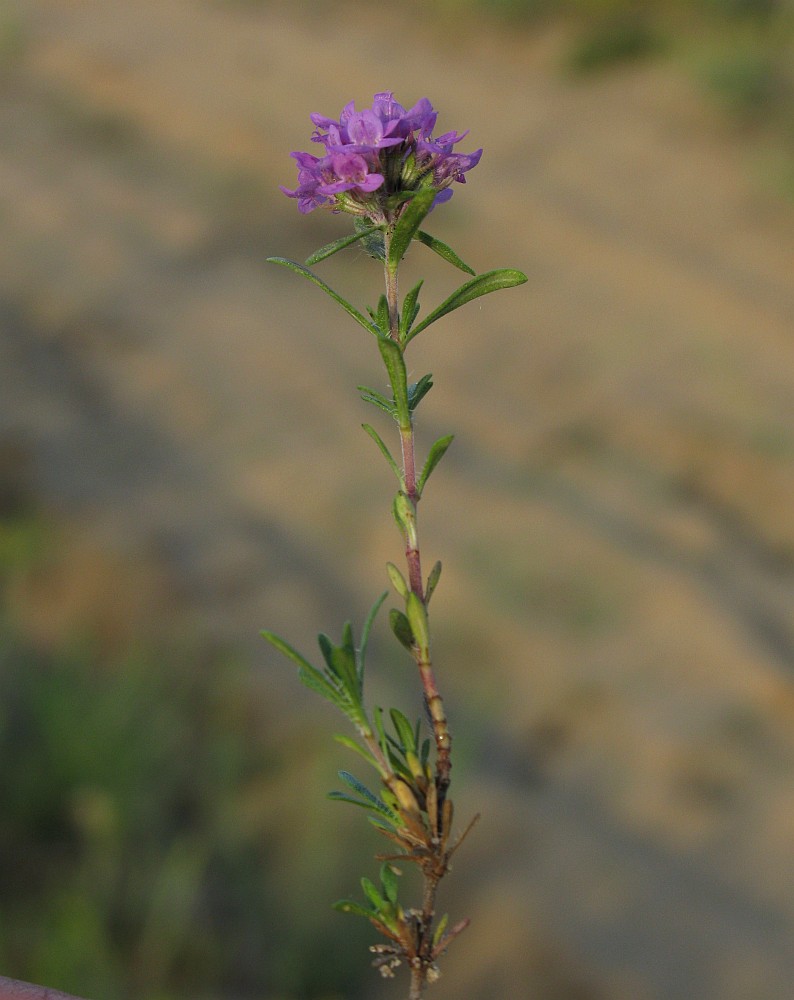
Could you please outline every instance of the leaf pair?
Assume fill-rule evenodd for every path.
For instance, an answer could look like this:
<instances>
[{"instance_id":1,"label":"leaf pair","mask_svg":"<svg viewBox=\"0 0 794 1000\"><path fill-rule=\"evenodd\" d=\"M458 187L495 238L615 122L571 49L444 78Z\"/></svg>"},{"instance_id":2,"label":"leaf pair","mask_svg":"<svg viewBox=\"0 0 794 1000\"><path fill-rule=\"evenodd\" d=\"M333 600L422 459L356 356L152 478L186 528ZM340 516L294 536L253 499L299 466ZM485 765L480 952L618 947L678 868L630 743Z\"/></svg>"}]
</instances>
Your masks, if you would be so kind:
<instances>
[{"instance_id":1,"label":"leaf pair","mask_svg":"<svg viewBox=\"0 0 794 1000\"><path fill-rule=\"evenodd\" d=\"M365 917L377 925L384 925L393 937L399 939L404 915L402 908L398 901L398 870L388 862L383 862L380 871L380 889L369 879L365 877L361 879L361 886L369 906L365 906L355 901L345 899L334 903L334 909Z\"/></svg>"}]
</instances>

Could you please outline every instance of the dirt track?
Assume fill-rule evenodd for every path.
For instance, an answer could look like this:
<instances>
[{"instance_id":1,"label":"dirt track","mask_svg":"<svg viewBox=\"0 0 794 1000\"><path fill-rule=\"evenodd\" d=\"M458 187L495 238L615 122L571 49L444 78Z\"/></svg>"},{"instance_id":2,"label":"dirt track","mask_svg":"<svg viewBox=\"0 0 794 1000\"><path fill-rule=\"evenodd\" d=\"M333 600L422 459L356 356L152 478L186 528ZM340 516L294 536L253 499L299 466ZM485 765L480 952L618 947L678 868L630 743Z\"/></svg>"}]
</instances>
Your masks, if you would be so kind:
<instances>
[{"instance_id":1,"label":"dirt track","mask_svg":"<svg viewBox=\"0 0 794 1000\"><path fill-rule=\"evenodd\" d=\"M471 128L471 147L485 146L483 161L433 227L477 268L521 266L530 284L469 307L416 343L415 365L438 376L420 428L425 440L454 429L459 437L427 494L422 529L446 567L438 597L438 658L462 732L461 809L484 809L486 819L468 854L477 866L460 891L479 928L437 989L436 997L493 997L493 977L505 976L502 995L555 997L581 979L585 996L788 1000L794 975L794 254L794 210L763 189L751 148L737 145L668 67L648 64L577 85L557 75L558 34L525 39L426 28L419 42L382 49L368 21L346 6L333 21L283 5L40 0L17 5L27 44L7 76L0 120L0 433L30 448L40 495L119 553L162 562L210 639L247 644L278 684L291 683L253 637L266 624L299 641L365 607L383 583L377 567L397 553L387 514L389 483L358 423L369 418L353 389L374 370L355 329L298 279L262 263L270 252L299 258L345 229L343 220L300 216L275 187L293 180L289 150L307 147L309 111L333 112L389 86L407 103L426 93L440 109L443 128ZM352 254L323 274L359 300L372 299L376 276L366 259ZM456 279L419 250L410 273L429 273L424 309Z\"/></svg>"}]
</instances>

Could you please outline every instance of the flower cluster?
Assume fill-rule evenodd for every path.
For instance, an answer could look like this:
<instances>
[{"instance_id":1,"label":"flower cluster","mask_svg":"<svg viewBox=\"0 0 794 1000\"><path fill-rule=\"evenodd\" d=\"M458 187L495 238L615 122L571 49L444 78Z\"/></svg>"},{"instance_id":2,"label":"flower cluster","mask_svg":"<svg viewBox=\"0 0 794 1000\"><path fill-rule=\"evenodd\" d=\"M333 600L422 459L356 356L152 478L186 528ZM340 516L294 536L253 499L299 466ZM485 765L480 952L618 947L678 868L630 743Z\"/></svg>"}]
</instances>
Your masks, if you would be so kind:
<instances>
[{"instance_id":1,"label":"flower cluster","mask_svg":"<svg viewBox=\"0 0 794 1000\"><path fill-rule=\"evenodd\" d=\"M437 116L428 98L423 98L408 111L395 101L391 92L375 94L372 107L356 112L354 102L348 103L337 121L316 113L311 115L315 130L311 140L325 146L325 154L319 157L303 151L291 154L298 164L298 187L294 190L280 188L287 196L298 199L298 208L304 214L320 206L365 217L377 224L392 222L406 202L405 194L429 188L438 192L434 205L453 197L449 187L453 181L465 183L465 173L479 163L482 149L470 154L455 153L452 148L469 133L447 132L434 139L432 135Z\"/></svg>"}]
</instances>

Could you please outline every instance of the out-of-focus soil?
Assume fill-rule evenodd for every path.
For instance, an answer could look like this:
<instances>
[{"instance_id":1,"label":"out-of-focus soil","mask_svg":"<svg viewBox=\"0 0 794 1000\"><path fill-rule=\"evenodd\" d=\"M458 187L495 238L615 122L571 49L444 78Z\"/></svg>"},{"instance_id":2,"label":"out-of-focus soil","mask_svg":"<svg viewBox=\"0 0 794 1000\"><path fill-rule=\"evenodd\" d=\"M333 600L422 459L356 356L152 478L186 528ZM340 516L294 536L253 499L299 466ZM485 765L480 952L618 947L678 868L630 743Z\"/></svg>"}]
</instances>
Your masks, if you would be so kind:
<instances>
[{"instance_id":1,"label":"out-of-focus soil","mask_svg":"<svg viewBox=\"0 0 794 1000\"><path fill-rule=\"evenodd\" d=\"M481 164L430 227L476 267L518 266L529 284L480 301L432 328L413 347L414 375L437 375L418 427L423 444L452 429L458 438L427 491L421 518L428 558L446 565L435 604L438 666L460 748L457 770L461 815L481 808L485 817L458 864L449 907L475 921L435 990L436 997L595 997L789 1000L794 967L794 211L759 182L751 139L732 136L670 67L653 63L618 69L584 84L559 75L561 33L502 32L476 23L384 26L355 5L315 6L176 0L19 0L8 12L17 32L0 79L0 434L29 453L36 495L121 561L156 563L206 641L242 644L275 691L295 682L255 636L266 625L307 646L316 628L336 632L344 616L361 616L384 582L379 566L400 553L389 515L389 473L357 425L372 419L354 389L378 370L372 345L317 290L263 261L268 253L300 258L347 229L343 219L299 215L276 187L295 181L289 150L308 148L311 110L332 114L389 87L407 104L426 94L439 109L442 129L472 129L462 148L486 147ZM327 279L361 302L377 297L377 268L357 250L321 265ZM407 279L428 272L423 308L455 286L455 275L420 247L410 255Z\"/></svg>"}]
</instances>

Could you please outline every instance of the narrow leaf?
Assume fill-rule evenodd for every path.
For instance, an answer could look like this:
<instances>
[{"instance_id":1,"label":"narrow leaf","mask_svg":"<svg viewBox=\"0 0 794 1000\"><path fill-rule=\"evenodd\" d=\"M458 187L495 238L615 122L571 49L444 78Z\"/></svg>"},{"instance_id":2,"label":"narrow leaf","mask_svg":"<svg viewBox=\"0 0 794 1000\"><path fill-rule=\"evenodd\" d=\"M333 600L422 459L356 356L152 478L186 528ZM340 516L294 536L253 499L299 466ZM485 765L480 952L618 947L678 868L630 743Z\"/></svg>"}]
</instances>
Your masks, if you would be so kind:
<instances>
[{"instance_id":1,"label":"narrow leaf","mask_svg":"<svg viewBox=\"0 0 794 1000\"><path fill-rule=\"evenodd\" d=\"M407 382L407 374L402 351L398 344L389 338L379 337L378 344L383 360L388 372L394 397L395 416L401 428L408 428L410 424L410 412L408 403Z\"/></svg>"},{"instance_id":2,"label":"narrow leaf","mask_svg":"<svg viewBox=\"0 0 794 1000\"><path fill-rule=\"evenodd\" d=\"M388 910L388 904L371 880L366 877L362 877L361 882L362 889L378 915L383 918L383 911Z\"/></svg>"},{"instance_id":3,"label":"narrow leaf","mask_svg":"<svg viewBox=\"0 0 794 1000\"><path fill-rule=\"evenodd\" d=\"M368 750L360 745L355 739L343 734L334 734L333 739L340 744L357 753L380 772L380 767L376 760Z\"/></svg>"},{"instance_id":4,"label":"narrow leaf","mask_svg":"<svg viewBox=\"0 0 794 1000\"><path fill-rule=\"evenodd\" d=\"M399 822L399 818L383 801L347 771L338 771L339 778L361 796L361 800L352 798L341 792L335 792L329 793L329 797L336 799L351 799L353 803L363 805L374 810L394 822Z\"/></svg>"},{"instance_id":5,"label":"narrow leaf","mask_svg":"<svg viewBox=\"0 0 794 1000\"><path fill-rule=\"evenodd\" d=\"M305 266L285 258L279 257L268 257L267 261L279 264L306 278L318 286L340 305L348 314L366 330L376 336L380 338L380 330L372 323L350 303L335 291L325 282Z\"/></svg>"},{"instance_id":6,"label":"narrow leaf","mask_svg":"<svg viewBox=\"0 0 794 1000\"><path fill-rule=\"evenodd\" d=\"M382 718L383 712L382 707L375 706L373 715L380 746L384 756L388 756L388 743Z\"/></svg>"},{"instance_id":7,"label":"narrow leaf","mask_svg":"<svg viewBox=\"0 0 794 1000\"><path fill-rule=\"evenodd\" d=\"M371 403L396 419L396 408L393 402L388 400L381 394L373 390L363 386L357 386L361 394L361 398L365 401Z\"/></svg>"},{"instance_id":8,"label":"narrow leaf","mask_svg":"<svg viewBox=\"0 0 794 1000\"><path fill-rule=\"evenodd\" d=\"M448 923L449 915L445 913L441 918L434 932L432 942L434 947L437 946L445 931Z\"/></svg>"},{"instance_id":9,"label":"narrow leaf","mask_svg":"<svg viewBox=\"0 0 794 1000\"><path fill-rule=\"evenodd\" d=\"M385 259L384 238L383 233L377 226L374 231L362 217L354 217L354 228L359 231L363 232L362 244L366 252L373 258L385 263Z\"/></svg>"},{"instance_id":10,"label":"narrow leaf","mask_svg":"<svg viewBox=\"0 0 794 1000\"><path fill-rule=\"evenodd\" d=\"M416 753L416 746L413 728L405 715L393 707L390 711L391 718L395 731L400 739L402 751Z\"/></svg>"},{"instance_id":11,"label":"narrow leaf","mask_svg":"<svg viewBox=\"0 0 794 1000\"><path fill-rule=\"evenodd\" d=\"M416 408L421 400L429 391L433 387L432 374L427 374L421 378L418 382L412 384L408 387L409 409L413 412Z\"/></svg>"},{"instance_id":12,"label":"narrow leaf","mask_svg":"<svg viewBox=\"0 0 794 1000\"><path fill-rule=\"evenodd\" d=\"M388 448L376 430L371 425L364 423L362 426L366 433L373 439L396 476L402 486L402 474L396 462L392 456Z\"/></svg>"},{"instance_id":13,"label":"narrow leaf","mask_svg":"<svg viewBox=\"0 0 794 1000\"><path fill-rule=\"evenodd\" d=\"M380 807L373 803L362 799L357 798L346 793L338 791L332 791L327 794L327 798L334 801L345 802L385 816L390 819L395 816L382 802Z\"/></svg>"},{"instance_id":14,"label":"narrow leaf","mask_svg":"<svg viewBox=\"0 0 794 1000\"><path fill-rule=\"evenodd\" d=\"M360 646L358 654L358 666L360 682L363 686L363 675L369 636L377 614L388 595L388 591L384 591L376 600L369 612L363 626Z\"/></svg>"},{"instance_id":15,"label":"narrow leaf","mask_svg":"<svg viewBox=\"0 0 794 1000\"><path fill-rule=\"evenodd\" d=\"M419 227L431 208L436 196L436 191L432 189L424 189L415 195L403 212L392 234L388 250L388 259L387 263L390 268L396 269L406 252Z\"/></svg>"},{"instance_id":16,"label":"narrow leaf","mask_svg":"<svg viewBox=\"0 0 794 1000\"><path fill-rule=\"evenodd\" d=\"M387 899L393 906L397 906L399 884L397 872L391 864L384 862L381 867L380 872L380 878L383 889Z\"/></svg>"},{"instance_id":17,"label":"narrow leaf","mask_svg":"<svg viewBox=\"0 0 794 1000\"><path fill-rule=\"evenodd\" d=\"M369 226L353 234L334 241L324 246L316 251L305 261L305 265L310 267L331 256L354 243L375 232L379 228L376 226Z\"/></svg>"},{"instance_id":18,"label":"narrow leaf","mask_svg":"<svg viewBox=\"0 0 794 1000\"><path fill-rule=\"evenodd\" d=\"M437 320L458 308L481 296L500 289L513 287L528 281L526 275L516 269L498 269L480 275L463 284L448 298L419 324L411 330L406 338L406 343Z\"/></svg>"},{"instance_id":19,"label":"narrow leaf","mask_svg":"<svg viewBox=\"0 0 794 1000\"><path fill-rule=\"evenodd\" d=\"M427 233L420 230L416 233L414 238L420 241L440 256L445 260L461 270L473 276L476 272L468 265L464 263L458 255L446 244Z\"/></svg>"},{"instance_id":20,"label":"narrow leaf","mask_svg":"<svg viewBox=\"0 0 794 1000\"><path fill-rule=\"evenodd\" d=\"M435 441L430 450L417 483L417 491L420 496L429 477L441 460L446 452L455 435L447 435Z\"/></svg>"},{"instance_id":21,"label":"narrow leaf","mask_svg":"<svg viewBox=\"0 0 794 1000\"><path fill-rule=\"evenodd\" d=\"M414 322L419 309L418 299L419 293L423 283L423 278L406 294L400 319L399 335L401 343L405 341L407 334Z\"/></svg>"},{"instance_id":22,"label":"narrow leaf","mask_svg":"<svg viewBox=\"0 0 794 1000\"><path fill-rule=\"evenodd\" d=\"M267 630L263 630L260 635L268 641L280 652L295 663L298 667L298 674L300 681L339 707L346 709L345 701L338 690L316 668L291 646L278 636Z\"/></svg>"},{"instance_id":23,"label":"narrow leaf","mask_svg":"<svg viewBox=\"0 0 794 1000\"><path fill-rule=\"evenodd\" d=\"M362 916L370 920L372 915L371 911L367 909L360 904L351 900L343 899L332 904L332 908L337 911Z\"/></svg>"},{"instance_id":24,"label":"narrow leaf","mask_svg":"<svg viewBox=\"0 0 794 1000\"><path fill-rule=\"evenodd\" d=\"M429 603L430 599L436 588L440 578L442 567L441 561L437 561L429 573L426 587L425 598L426 603Z\"/></svg>"}]
</instances>

